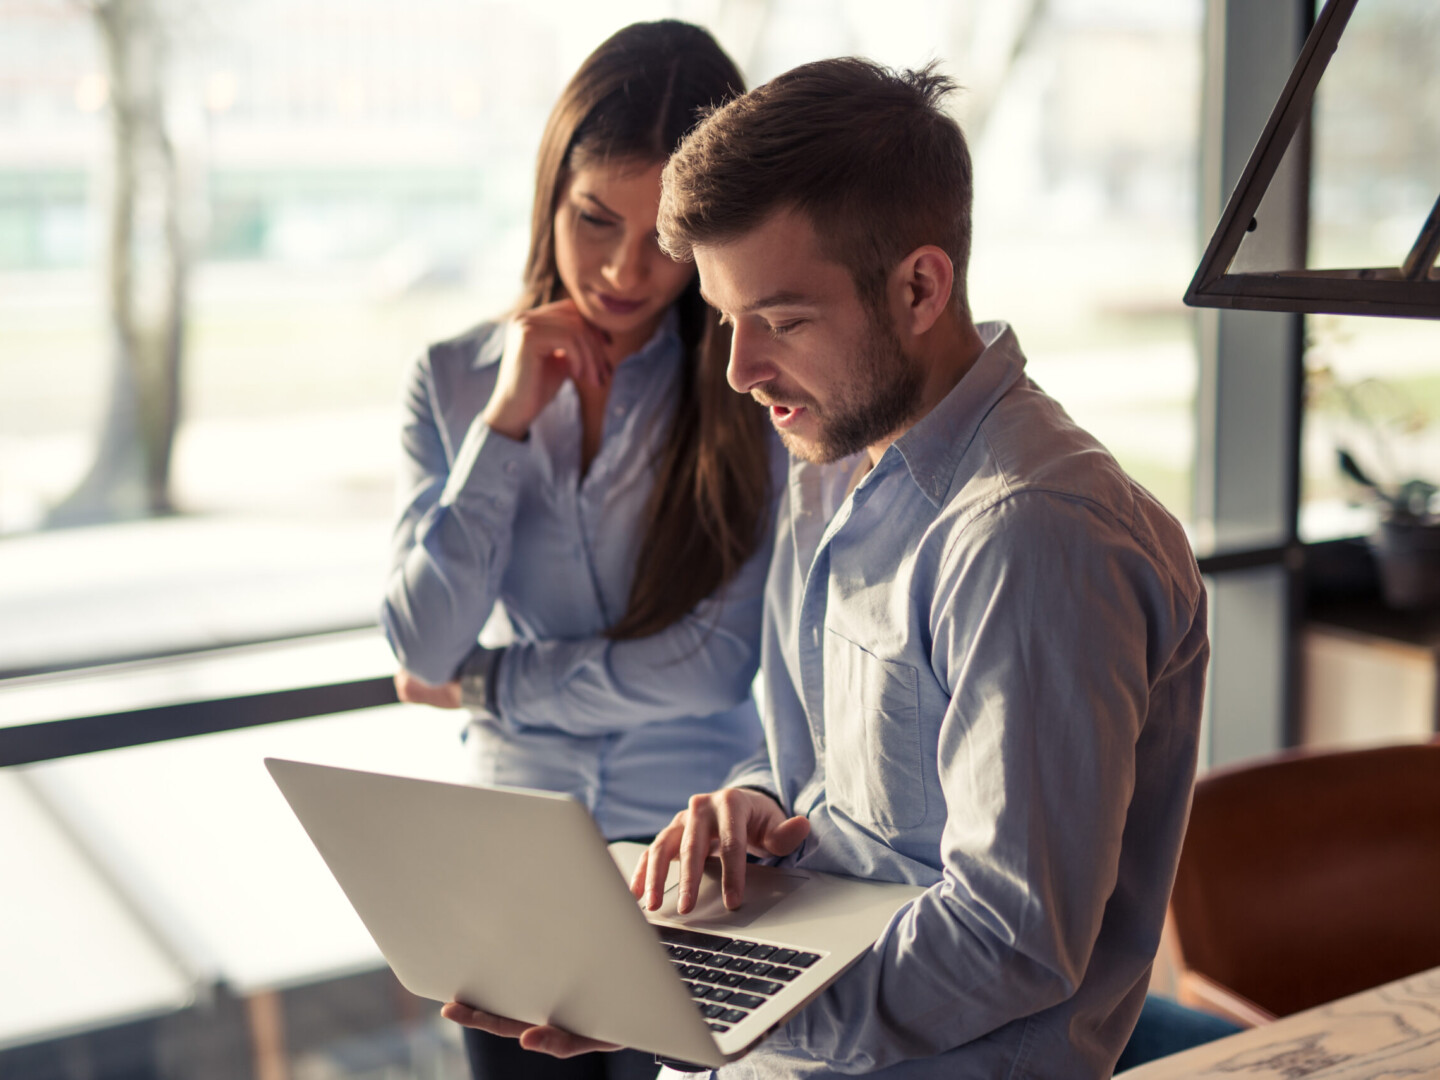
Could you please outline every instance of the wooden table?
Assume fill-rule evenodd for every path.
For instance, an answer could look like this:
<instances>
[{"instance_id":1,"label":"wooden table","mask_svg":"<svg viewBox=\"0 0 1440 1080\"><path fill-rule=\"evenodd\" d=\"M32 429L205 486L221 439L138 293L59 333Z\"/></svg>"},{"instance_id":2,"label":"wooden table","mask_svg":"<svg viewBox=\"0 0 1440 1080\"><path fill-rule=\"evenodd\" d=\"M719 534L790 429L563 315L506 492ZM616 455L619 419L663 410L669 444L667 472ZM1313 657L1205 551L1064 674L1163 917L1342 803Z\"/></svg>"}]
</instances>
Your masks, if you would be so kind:
<instances>
[{"instance_id":1,"label":"wooden table","mask_svg":"<svg viewBox=\"0 0 1440 1080\"><path fill-rule=\"evenodd\" d=\"M1298 1014L1124 1072L1123 1080L1177 1080L1181 1078L1225 1078L1229 1080L1390 1080L1440 1078L1440 967Z\"/></svg>"}]
</instances>

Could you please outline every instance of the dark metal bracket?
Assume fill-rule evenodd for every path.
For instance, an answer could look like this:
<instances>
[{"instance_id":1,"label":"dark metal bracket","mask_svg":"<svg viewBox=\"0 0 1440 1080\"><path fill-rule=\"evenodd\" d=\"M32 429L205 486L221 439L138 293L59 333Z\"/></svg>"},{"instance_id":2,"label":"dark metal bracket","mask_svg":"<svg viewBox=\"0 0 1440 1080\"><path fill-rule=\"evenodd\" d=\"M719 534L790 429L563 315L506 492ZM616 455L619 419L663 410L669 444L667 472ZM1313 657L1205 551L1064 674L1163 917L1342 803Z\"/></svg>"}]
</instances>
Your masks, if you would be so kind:
<instances>
[{"instance_id":1,"label":"dark metal bracket","mask_svg":"<svg viewBox=\"0 0 1440 1080\"><path fill-rule=\"evenodd\" d=\"M1189 306L1272 311L1426 318L1440 318L1440 280L1434 269L1440 250L1440 199L1436 204L1403 265L1394 267L1330 270L1293 269L1270 272L1228 272L1247 233L1256 227L1256 212L1297 130L1309 115L1314 94L1359 0L1329 0L1308 36L1290 76L1222 214L1183 301Z\"/></svg>"}]
</instances>

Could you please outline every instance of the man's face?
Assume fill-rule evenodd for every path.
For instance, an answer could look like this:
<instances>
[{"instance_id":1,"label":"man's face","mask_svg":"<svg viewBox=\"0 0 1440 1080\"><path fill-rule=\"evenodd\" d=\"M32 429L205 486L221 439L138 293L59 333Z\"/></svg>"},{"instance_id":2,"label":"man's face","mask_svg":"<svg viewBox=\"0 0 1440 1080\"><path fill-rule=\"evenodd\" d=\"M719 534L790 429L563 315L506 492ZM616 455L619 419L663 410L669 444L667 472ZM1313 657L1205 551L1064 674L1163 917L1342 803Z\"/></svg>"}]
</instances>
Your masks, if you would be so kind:
<instances>
[{"instance_id":1,"label":"man's face","mask_svg":"<svg viewBox=\"0 0 1440 1080\"><path fill-rule=\"evenodd\" d=\"M860 300L848 269L822 255L813 226L803 214L783 210L740 238L722 244L698 246L693 250L704 296L733 327L728 379L732 387L768 407L772 422L791 454L814 463L832 461L880 443L914 417L919 408L924 374L917 361L905 354L888 313L871 312Z\"/></svg>"}]
</instances>

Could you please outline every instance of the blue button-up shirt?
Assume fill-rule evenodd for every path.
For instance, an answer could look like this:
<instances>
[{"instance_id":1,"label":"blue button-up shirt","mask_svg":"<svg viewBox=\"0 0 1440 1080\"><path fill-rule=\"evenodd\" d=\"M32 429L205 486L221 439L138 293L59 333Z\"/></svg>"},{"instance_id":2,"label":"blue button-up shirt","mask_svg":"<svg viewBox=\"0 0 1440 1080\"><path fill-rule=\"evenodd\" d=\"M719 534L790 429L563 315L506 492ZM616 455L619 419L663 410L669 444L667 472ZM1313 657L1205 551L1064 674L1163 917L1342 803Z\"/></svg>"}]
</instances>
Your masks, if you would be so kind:
<instances>
[{"instance_id":1,"label":"blue button-up shirt","mask_svg":"<svg viewBox=\"0 0 1440 1080\"><path fill-rule=\"evenodd\" d=\"M931 1078L1108 1077L1138 1013L1159 938L1189 805L1208 651L1204 591L1188 542L1174 519L1026 376L1016 337L1004 324L984 324L985 351L949 395L899 439L849 492L863 458L823 467L796 462L782 506L767 592L762 661L762 708L769 751L736 772L730 782L766 787L813 827L795 862L803 867L928 886L854 967L752 1054L722 1071L726 1078L868 1073Z\"/></svg>"},{"instance_id":2,"label":"blue button-up shirt","mask_svg":"<svg viewBox=\"0 0 1440 1080\"><path fill-rule=\"evenodd\" d=\"M716 788L731 768L760 744L760 729L749 691L756 669L768 541L729 585L669 628L649 638L613 641L602 635L626 610L656 465L673 411L684 354L672 312L648 344L616 366L598 453L582 478L580 398L568 381L536 419L525 442L508 439L477 419L495 387L504 340L504 326L488 325L427 350L412 369L406 388L401 503L381 621L400 664L430 684L452 679L494 610L510 641L495 673L498 716L476 715L466 739L476 780L570 792L587 804L608 838L649 836L665 825L691 794Z\"/></svg>"}]
</instances>

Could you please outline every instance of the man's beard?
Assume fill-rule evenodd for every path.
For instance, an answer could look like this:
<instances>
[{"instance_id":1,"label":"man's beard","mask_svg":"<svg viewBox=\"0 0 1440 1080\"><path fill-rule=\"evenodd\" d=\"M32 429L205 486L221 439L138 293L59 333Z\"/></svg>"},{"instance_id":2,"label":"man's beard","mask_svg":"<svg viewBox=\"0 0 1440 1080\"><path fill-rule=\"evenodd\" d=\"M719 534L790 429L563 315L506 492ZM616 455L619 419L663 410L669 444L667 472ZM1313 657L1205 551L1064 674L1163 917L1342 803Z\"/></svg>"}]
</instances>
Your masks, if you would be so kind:
<instances>
[{"instance_id":1,"label":"man's beard","mask_svg":"<svg viewBox=\"0 0 1440 1080\"><path fill-rule=\"evenodd\" d=\"M884 439L915 417L920 407L925 375L919 364L904 352L901 342L885 314L870 312L866 337L847 361L847 384L822 413L813 399L773 403L805 407L811 412L819 432L814 441L802 439L782 429L776 430L790 454L815 464L832 462L856 453Z\"/></svg>"}]
</instances>

